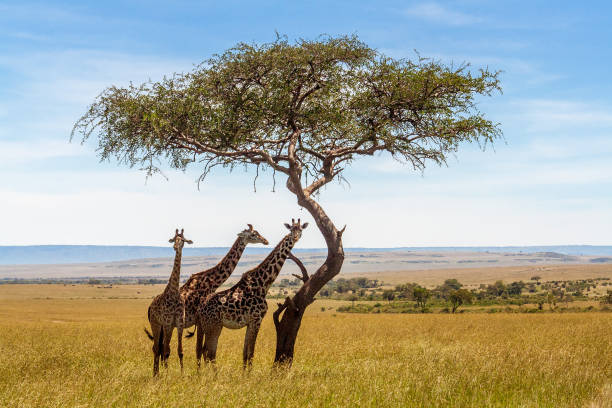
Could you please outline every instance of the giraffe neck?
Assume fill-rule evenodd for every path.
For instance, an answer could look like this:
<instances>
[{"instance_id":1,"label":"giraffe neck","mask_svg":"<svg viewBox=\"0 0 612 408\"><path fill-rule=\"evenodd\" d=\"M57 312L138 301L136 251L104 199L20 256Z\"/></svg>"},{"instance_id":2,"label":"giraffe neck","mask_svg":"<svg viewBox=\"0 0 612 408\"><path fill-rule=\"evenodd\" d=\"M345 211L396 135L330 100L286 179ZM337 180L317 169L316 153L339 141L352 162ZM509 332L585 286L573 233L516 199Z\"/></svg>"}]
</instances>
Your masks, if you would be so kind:
<instances>
[{"instance_id":1,"label":"giraffe neck","mask_svg":"<svg viewBox=\"0 0 612 408\"><path fill-rule=\"evenodd\" d=\"M227 280L235 269L247 245L241 237L238 237L232 246L230 250L223 259L219 262L215 268L217 275L213 277L216 285L218 283L217 287ZM215 287L213 290L217 288Z\"/></svg>"},{"instance_id":2,"label":"giraffe neck","mask_svg":"<svg viewBox=\"0 0 612 408\"><path fill-rule=\"evenodd\" d=\"M258 281L262 283L266 293L280 272L283 266L285 261L296 242L295 241L292 234L287 234L281 241L259 266L253 270L253 277Z\"/></svg>"},{"instance_id":3,"label":"giraffe neck","mask_svg":"<svg viewBox=\"0 0 612 408\"><path fill-rule=\"evenodd\" d=\"M175 254L174 263L171 275L168 283L165 290L166 292L170 291L174 291L178 292L179 290L180 271L181 267L182 250L177 250Z\"/></svg>"}]
</instances>

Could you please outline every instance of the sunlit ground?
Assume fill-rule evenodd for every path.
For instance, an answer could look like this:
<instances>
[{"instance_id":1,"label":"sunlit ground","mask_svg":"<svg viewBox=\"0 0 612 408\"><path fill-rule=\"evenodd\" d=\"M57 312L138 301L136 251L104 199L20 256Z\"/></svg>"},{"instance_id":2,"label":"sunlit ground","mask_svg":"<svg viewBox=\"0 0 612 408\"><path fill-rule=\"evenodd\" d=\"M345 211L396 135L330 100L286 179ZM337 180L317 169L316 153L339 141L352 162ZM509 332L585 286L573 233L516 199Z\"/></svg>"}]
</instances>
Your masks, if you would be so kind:
<instances>
[{"instance_id":1,"label":"sunlit ground","mask_svg":"<svg viewBox=\"0 0 612 408\"><path fill-rule=\"evenodd\" d=\"M360 406L556 407L610 406L612 374L612 313L554 314L373 315L339 314L334 310L341 302L317 301L309 308L302 325L293 368L288 371L271 370L275 341L271 312L266 318L257 343L253 370L247 374L241 370L243 331L224 330L221 335L216 372L207 366L198 374L195 368L193 339L185 340L185 373L180 374L174 338L169 370L156 379L151 379L152 363L151 343L142 331L146 323L146 309L151 297L160 287L124 286L105 289L88 286L36 285L0 285L0 406L78 406L85 407L118 406Z\"/></svg>"}]
</instances>

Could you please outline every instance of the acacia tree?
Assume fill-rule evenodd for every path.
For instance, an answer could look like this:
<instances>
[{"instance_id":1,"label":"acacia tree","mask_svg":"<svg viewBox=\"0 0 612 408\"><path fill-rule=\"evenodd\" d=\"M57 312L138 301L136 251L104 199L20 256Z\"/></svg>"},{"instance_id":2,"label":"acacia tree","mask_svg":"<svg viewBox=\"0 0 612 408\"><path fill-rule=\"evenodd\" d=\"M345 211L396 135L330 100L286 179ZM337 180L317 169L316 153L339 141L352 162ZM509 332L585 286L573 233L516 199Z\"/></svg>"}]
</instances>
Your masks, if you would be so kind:
<instances>
[{"instance_id":1,"label":"acacia tree","mask_svg":"<svg viewBox=\"0 0 612 408\"><path fill-rule=\"evenodd\" d=\"M366 45L355 36L339 36L289 42L284 36L264 45L241 43L221 54L214 56L188 73L173 75L162 80L122 88L113 86L103 91L75 125L72 134L86 139L96 136L101 160L114 159L123 164L140 167L150 174L155 173L164 161L177 170L200 165L202 182L213 167L255 166L255 178L261 169L271 169L274 176L283 176L289 191L296 196L298 204L311 214L327 245L327 257L312 276L302 267L302 285L295 295L287 298L274 314L277 336L275 363L291 363L303 313L324 285L339 273L344 259L341 229L334 224L317 200L318 192L331 181L342 179L344 169L358 157L386 153L420 171L430 162L441 164L464 142L476 142L483 146L501 136L499 126L484 117L477 107L476 98L500 91L498 73L483 69L473 72L467 64L456 66L418 57L416 61L389 58Z\"/></svg>"},{"instance_id":2,"label":"acacia tree","mask_svg":"<svg viewBox=\"0 0 612 408\"><path fill-rule=\"evenodd\" d=\"M431 291L423 287L417 286L413 290L413 296L416 302L417 307L419 307L423 313L427 310L427 302L431 296Z\"/></svg>"},{"instance_id":3,"label":"acacia tree","mask_svg":"<svg viewBox=\"0 0 612 408\"><path fill-rule=\"evenodd\" d=\"M389 289L385 290L384 290L382 295L383 299L387 300L390 303L395 298L395 294L393 290Z\"/></svg>"},{"instance_id":4,"label":"acacia tree","mask_svg":"<svg viewBox=\"0 0 612 408\"><path fill-rule=\"evenodd\" d=\"M464 304L472 304L473 296L471 292L465 289L457 289L450 292L449 298L452 308L452 313L456 312L458 308Z\"/></svg>"}]
</instances>

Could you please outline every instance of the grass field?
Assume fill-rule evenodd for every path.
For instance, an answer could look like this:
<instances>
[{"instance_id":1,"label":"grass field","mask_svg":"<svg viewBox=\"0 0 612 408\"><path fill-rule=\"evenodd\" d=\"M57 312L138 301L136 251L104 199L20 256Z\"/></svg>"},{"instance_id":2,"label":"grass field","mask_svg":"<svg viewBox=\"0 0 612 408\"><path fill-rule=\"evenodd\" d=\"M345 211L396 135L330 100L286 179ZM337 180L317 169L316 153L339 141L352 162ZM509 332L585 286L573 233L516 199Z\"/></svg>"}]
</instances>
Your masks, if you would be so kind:
<instances>
[{"instance_id":1,"label":"grass field","mask_svg":"<svg viewBox=\"0 0 612 408\"><path fill-rule=\"evenodd\" d=\"M371 315L337 314L334 310L341 302L316 302L309 308L302 325L293 369L286 371L271 371L275 340L271 314L267 316L257 343L253 370L246 375L241 368L243 331L225 330L221 336L216 373L208 367L196 374L192 339L185 341L185 373L181 376L176 355L175 338L168 373L162 369L161 378L151 379L152 359L151 344L142 331L146 321L146 307L159 287L120 286L107 289L88 286L36 285L0 285L0 407L50 406L61 407L152 406L167 407L190 406L385 406L412 407L437 406L476 407L610 407L612 399L612 313L557 314Z\"/></svg>"}]
</instances>

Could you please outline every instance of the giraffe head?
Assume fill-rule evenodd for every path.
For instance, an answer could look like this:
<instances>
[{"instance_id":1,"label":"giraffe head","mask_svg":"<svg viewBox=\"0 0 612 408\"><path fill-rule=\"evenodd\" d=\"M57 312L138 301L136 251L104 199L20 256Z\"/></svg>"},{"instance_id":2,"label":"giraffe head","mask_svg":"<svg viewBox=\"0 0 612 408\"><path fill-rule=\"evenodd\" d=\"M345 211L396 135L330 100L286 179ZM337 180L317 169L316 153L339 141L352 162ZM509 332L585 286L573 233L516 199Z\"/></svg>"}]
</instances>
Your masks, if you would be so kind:
<instances>
[{"instance_id":1,"label":"giraffe head","mask_svg":"<svg viewBox=\"0 0 612 408\"><path fill-rule=\"evenodd\" d=\"M245 244L256 243L254 244L260 243L268 246L268 242L256 229L255 231L251 224L247 224L248 228L237 234L238 236L242 238Z\"/></svg>"},{"instance_id":2,"label":"giraffe head","mask_svg":"<svg viewBox=\"0 0 612 408\"><path fill-rule=\"evenodd\" d=\"M184 235L184 229L181 229L180 234L178 229L176 229L175 234L175 236L168 241L175 244L173 246L175 251L180 251L182 250L185 243L191 244L194 242L191 240L185 239L183 233Z\"/></svg>"},{"instance_id":3,"label":"giraffe head","mask_svg":"<svg viewBox=\"0 0 612 408\"><path fill-rule=\"evenodd\" d=\"M299 217L296 223L294 219L293 218L290 226L288 223L283 224L287 227L286 228L290 230L290 234L292 235L294 242L296 242L301 238L302 232L306 227L307 229L308 224L307 222L302 224L301 225Z\"/></svg>"}]
</instances>

